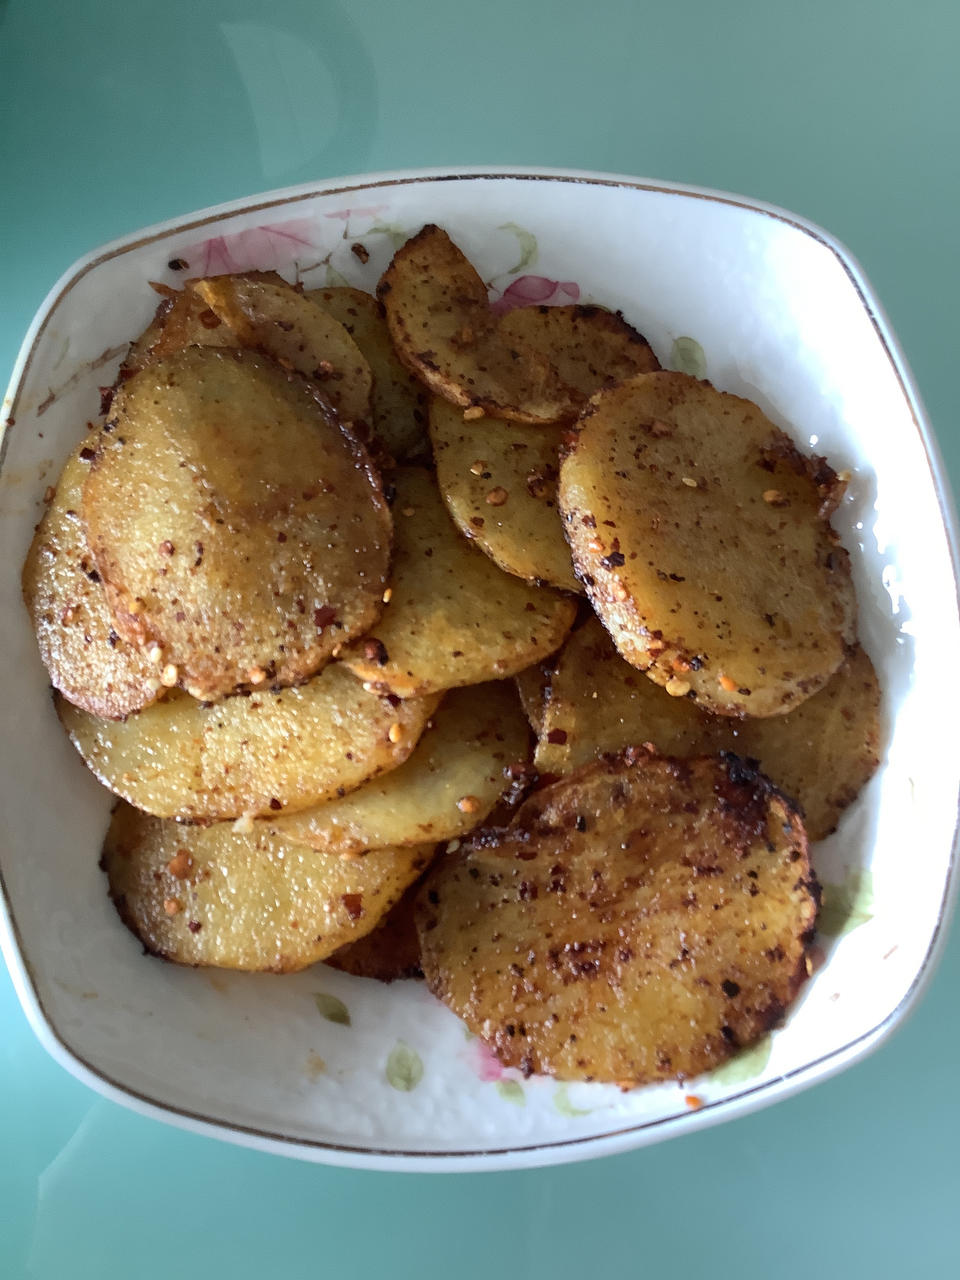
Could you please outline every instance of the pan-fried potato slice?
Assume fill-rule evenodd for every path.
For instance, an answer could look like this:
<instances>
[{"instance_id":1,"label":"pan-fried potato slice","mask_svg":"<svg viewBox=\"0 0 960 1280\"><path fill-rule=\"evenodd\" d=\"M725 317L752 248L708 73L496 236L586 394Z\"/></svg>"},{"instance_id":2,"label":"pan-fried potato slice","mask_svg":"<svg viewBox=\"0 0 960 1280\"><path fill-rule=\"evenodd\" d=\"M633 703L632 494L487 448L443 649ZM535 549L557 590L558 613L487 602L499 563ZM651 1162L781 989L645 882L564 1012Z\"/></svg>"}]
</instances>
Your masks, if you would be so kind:
<instances>
[{"instance_id":1,"label":"pan-fried potato slice","mask_svg":"<svg viewBox=\"0 0 960 1280\"><path fill-rule=\"evenodd\" d=\"M174 353L192 345L219 347L235 347L240 345L235 335L207 305L201 297L188 288L162 300L150 325L131 346L121 368L120 381L124 380L154 360Z\"/></svg>"},{"instance_id":2,"label":"pan-fried potato slice","mask_svg":"<svg viewBox=\"0 0 960 1280\"><path fill-rule=\"evenodd\" d=\"M95 718L60 700L57 713L86 764L104 785L139 808L162 817L223 820L248 815L267 815L309 807L348 792L375 775L398 766L410 755L439 699L387 699L363 688L340 664L333 664L304 685L275 692L263 690L205 706L179 691L121 723Z\"/></svg>"},{"instance_id":3,"label":"pan-fried potato slice","mask_svg":"<svg viewBox=\"0 0 960 1280\"><path fill-rule=\"evenodd\" d=\"M433 852L431 848L380 849L352 861L288 844L261 831L240 835L231 823L194 828L152 817L122 803L116 810L105 840L101 864L108 877L110 895L121 917L150 953L181 964L278 973L295 972L321 960L343 945L368 933L419 874Z\"/></svg>"},{"instance_id":4,"label":"pan-fried potato slice","mask_svg":"<svg viewBox=\"0 0 960 1280\"><path fill-rule=\"evenodd\" d=\"M577 390L586 400L604 386L627 379L635 374L658 371L660 364L646 339L617 313L595 305L570 305L566 306L533 306L514 309L501 319L501 335L508 340L528 344L546 356L563 381Z\"/></svg>"},{"instance_id":5,"label":"pan-fried potato slice","mask_svg":"<svg viewBox=\"0 0 960 1280\"><path fill-rule=\"evenodd\" d=\"M524 712L531 727L536 735L540 736L543 726L545 709L550 692L550 688L553 671L553 659L534 664L518 673L514 678Z\"/></svg>"},{"instance_id":6,"label":"pan-fried potato slice","mask_svg":"<svg viewBox=\"0 0 960 1280\"><path fill-rule=\"evenodd\" d=\"M117 634L87 543L80 517L82 493L94 452L94 435L76 447L63 469L53 497L37 529L23 569L22 583L25 602L32 620L42 658L54 687L73 703L98 716L119 719L152 703L162 688L157 667Z\"/></svg>"},{"instance_id":7,"label":"pan-fried potato slice","mask_svg":"<svg viewBox=\"0 0 960 1280\"><path fill-rule=\"evenodd\" d=\"M325 961L332 967L358 977L364 977L387 983L397 980L422 977L418 936L415 923L414 910L418 887L416 881L386 914L371 932L339 949Z\"/></svg>"},{"instance_id":8,"label":"pan-fried potato slice","mask_svg":"<svg viewBox=\"0 0 960 1280\"><path fill-rule=\"evenodd\" d=\"M379 615L390 550L391 520L377 476L363 447L314 395L307 383L258 353L192 347L146 366L119 388L85 486L82 507L89 544L119 633L146 648L156 646L169 678L201 699L218 698L241 686L293 684L319 670L343 641L366 630Z\"/></svg>"},{"instance_id":9,"label":"pan-fried potato slice","mask_svg":"<svg viewBox=\"0 0 960 1280\"><path fill-rule=\"evenodd\" d=\"M740 754L757 758L763 771L802 806L805 826L811 840L821 840L834 831L843 812L854 800L879 766L881 746L881 692L873 664L859 645L825 687L785 716L725 723L725 745Z\"/></svg>"},{"instance_id":10,"label":"pan-fried potato slice","mask_svg":"<svg viewBox=\"0 0 960 1280\"><path fill-rule=\"evenodd\" d=\"M578 393L563 382L541 352L501 334L499 318L490 309L486 286L469 261L443 230L430 223L398 250L377 288L397 356L431 391L463 409L477 409L493 417L534 424L542 424L573 420L583 400Z\"/></svg>"},{"instance_id":11,"label":"pan-fried potato slice","mask_svg":"<svg viewBox=\"0 0 960 1280\"><path fill-rule=\"evenodd\" d=\"M768 781L732 756L679 761L640 752L591 764L531 797L508 829L485 833L430 873L418 898L417 917L423 967L430 989L488 1043L505 1065L568 1079L613 1081L628 1084L690 1076L714 1067L775 1024L805 979L807 947L813 936L819 899L801 821Z\"/></svg>"},{"instance_id":12,"label":"pan-fried potato slice","mask_svg":"<svg viewBox=\"0 0 960 1280\"><path fill-rule=\"evenodd\" d=\"M822 689L782 716L738 720L704 713L687 698L673 698L620 657L609 637L594 618L570 636L556 661L534 759L540 774L565 774L599 755L650 742L661 754L684 757L727 751L754 758L776 785L800 804L808 837L814 841L827 837L879 765L881 691L871 662L859 645Z\"/></svg>"},{"instance_id":13,"label":"pan-fried potato slice","mask_svg":"<svg viewBox=\"0 0 960 1280\"><path fill-rule=\"evenodd\" d=\"M567 596L530 585L504 573L458 534L446 510L430 473L407 467L396 474L395 547L391 581L391 596L374 634L347 647L341 658L360 677L406 697L509 676L556 650L572 624L577 604Z\"/></svg>"},{"instance_id":14,"label":"pan-fried potato slice","mask_svg":"<svg viewBox=\"0 0 960 1280\"><path fill-rule=\"evenodd\" d=\"M428 396L424 387L400 362L394 350L381 308L375 297L350 287L333 287L310 291L306 295L341 323L354 340L369 364L373 378L372 401L372 426L378 438L395 460L404 462L422 458L429 450L426 426Z\"/></svg>"},{"instance_id":15,"label":"pan-fried potato slice","mask_svg":"<svg viewBox=\"0 0 960 1280\"><path fill-rule=\"evenodd\" d=\"M661 754L687 757L733 747L733 742L715 743L709 734L713 725L727 725L728 719L705 715L687 698L671 698L663 689L621 658L609 636L597 619L592 617L570 635L554 664L534 758L535 767L542 774L564 774L604 753L615 753L626 747L651 743Z\"/></svg>"},{"instance_id":16,"label":"pan-fried potato slice","mask_svg":"<svg viewBox=\"0 0 960 1280\"><path fill-rule=\"evenodd\" d=\"M446 695L411 757L396 770L367 782L343 798L266 821L274 835L316 848L350 854L377 847L439 841L464 834L486 818L508 785L503 770L528 755L529 733L513 686L504 682L454 690Z\"/></svg>"},{"instance_id":17,"label":"pan-fried potato slice","mask_svg":"<svg viewBox=\"0 0 960 1280\"><path fill-rule=\"evenodd\" d=\"M828 522L844 487L824 459L806 457L755 405L681 373L642 374L596 396L561 466L559 500L577 571L596 610L624 657L678 696L688 694L717 713L735 716L781 714L820 688L838 668L854 635L854 596L848 558Z\"/></svg>"},{"instance_id":18,"label":"pan-fried potato slice","mask_svg":"<svg viewBox=\"0 0 960 1280\"><path fill-rule=\"evenodd\" d=\"M370 422L372 381L370 367L356 342L339 320L274 273L252 273L240 275L225 275L190 281L189 285L212 311L222 319L243 346L259 348L318 384L344 422Z\"/></svg>"},{"instance_id":19,"label":"pan-fried potato slice","mask_svg":"<svg viewBox=\"0 0 960 1280\"><path fill-rule=\"evenodd\" d=\"M503 570L530 581L547 583L573 591L583 591L573 571L571 556L557 509L557 484L561 427L531 428L489 418L481 424L464 419L462 410L435 396L429 408L429 427L436 463L438 484L451 516L463 534L475 542Z\"/></svg>"}]
</instances>

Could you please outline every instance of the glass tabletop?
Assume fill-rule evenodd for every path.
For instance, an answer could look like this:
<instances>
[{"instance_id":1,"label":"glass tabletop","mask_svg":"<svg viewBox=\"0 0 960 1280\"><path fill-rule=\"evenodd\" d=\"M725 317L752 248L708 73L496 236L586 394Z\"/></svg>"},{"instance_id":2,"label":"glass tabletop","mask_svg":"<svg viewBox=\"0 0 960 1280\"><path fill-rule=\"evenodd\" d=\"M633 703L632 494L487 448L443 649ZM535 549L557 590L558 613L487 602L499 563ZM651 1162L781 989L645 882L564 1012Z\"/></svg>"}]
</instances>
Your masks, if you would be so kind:
<instances>
[{"instance_id":1,"label":"glass tabletop","mask_svg":"<svg viewBox=\"0 0 960 1280\"><path fill-rule=\"evenodd\" d=\"M752 0L660 6L638 0L600 0L589 6L494 0L483 6L377 0L166 0L76 0L72 5L0 0L0 152L2 156L0 360L5 383L24 332L47 290L76 257L115 236L191 209L314 178L418 165L557 165L619 172L733 190L792 209L821 224L847 244L877 288L925 398L955 488L960 479L953 373L960 263L954 239L960 184L956 137L960 89L955 67L960 11L946 0L918 0L913 6L848 0L789 7ZM443 1177L359 1172L314 1166L225 1145L142 1118L92 1094L46 1057L27 1025L5 971L0 976L0 1277L51 1278L225 1274L242 1278L308 1267L355 1276L484 1276L497 1266L535 1277L572 1276L594 1268L687 1277L734 1273L754 1277L937 1275L956 1265L960 1110L953 1085L960 1041L955 995L960 980L960 936L955 931L923 1004L889 1044L843 1075L754 1116L627 1155L555 1169ZM904 884L923 849L904 850Z\"/></svg>"}]
</instances>

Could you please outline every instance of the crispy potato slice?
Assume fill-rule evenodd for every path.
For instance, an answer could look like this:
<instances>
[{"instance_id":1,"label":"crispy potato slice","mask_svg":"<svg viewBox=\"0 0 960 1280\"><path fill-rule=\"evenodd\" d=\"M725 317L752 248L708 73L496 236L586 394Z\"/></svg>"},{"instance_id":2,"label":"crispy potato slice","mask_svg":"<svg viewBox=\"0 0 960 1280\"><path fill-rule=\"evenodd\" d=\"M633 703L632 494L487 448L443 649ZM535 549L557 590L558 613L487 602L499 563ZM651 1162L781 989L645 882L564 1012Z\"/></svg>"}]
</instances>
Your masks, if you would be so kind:
<instances>
[{"instance_id":1,"label":"crispy potato slice","mask_svg":"<svg viewBox=\"0 0 960 1280\"><path fill-rule=\"evenodd\" d=\"M162 688L157 667L118 635L88 547L80 517L82 494L97 437L92 435L76 447L63 468L52 500L39 524L23 568L23 595L35 630L42 659L54 686L71 702L98 716L119 719L154 702Z\"/></svg>"},{"instance_id":2,"label":"crispy potato slice","mask_svg":"<svg viewBox=\"0 0 960 1280\"><path fill-rule=\"evenodd\" d=\"M574 305L564 306L533 306L517 308L505 315L500 322L501 335L510 341L528 344L541 352L551 363L565 383L575 388L586 400L603 387L641 373L659 371L660 364L646 339L618 314L597 305Z\"/></svg>"},{"instance_id":3,"label":"crispy potato slice","mask_svg":"<svg viewBox=\"0 0 960 1280\"><path fill-rule=\"evenodd\" d=\"M429 427L436 463L438 484L451 516L462 533L475 542L503 570L530 581L547 583L581 593L557 508L557 486L561 427L531 428L493 419L478 423L464 419L463 411L436 396L432 398L429 411Z\"/></svg>"},{"instance_id":4,"label":"crispy potato slice","mask_svg":"<svg viewBox=\"0 0 960 1280\"><path fill-rule=\"evenodd\" d=\"M674 698L621 657L600 622L594 616L571 633L554 664L533 762L541 774L564 774L604 753L615 753L626 747L651 743L663 754L683 757L713 752L725 746L733 750L733 742L715 743L709 735L713 724L727 725L726 718L706 716L687 698Z\"/></svg>"},{"instance_id":5,"label":"crispy potato slice","mask_svg":"<svg viewBox=\"0 0 960 1280\"><path fill-rule=\"evenodd\" d=\"M800 819L768 781L732 756L681 761L631 751L585 767L531 797L508 829L484 833L430 873L418 898L417 917L423 967L430 989L490 1045L505 1065L571 1080L598 1080L632 1084L693 1075L715 1066L776 1023L806 977L806 954L815 926L819 896Z\"/></svg>"},{"instance_id":6,"label":"crispy potato slice","mask_svg":"<svg viewBox=\"0 0 960 1280\"><path fill-rule=\"evenodd\" d=\"M582 403L581 395L561 380L547 358L530 346L501 334L499 318L491 311L486 286L469 261L442 229L430 223L398 250L377 288L397 356L431 391L463 409L478 409L493 417L539 425L573 420Z\"/></svg>"},{"instance_id":7,"label":"crispy potato slice","mask_svg":"<svg viewBox=\"0 0 960 1280\"><path fill-rule=\"evenodd\" d=\"M375 633L343 650L343 661L359 676L406 697L511 675L556 650L571 626L577 605L570 597L530 585L500 571L488 558L461 538L449 518L431 474L417 468L400 469L396 475L395 542L390 599Z\"/></svg>"},{"instance_id":8,"label":"crispy potato slice","mask_svg":"<svg viewBox=\"0 0 960 1280\"><path fill-rule=\"evenodd\" d=\"M398 980L423 977L420 961L419 941L413 912L420 882L415 882L385 915L371 932L339 949L325 961L334 968L353 975L388 983Z\"/></svg>"},{"instance_id":9,"label":"crispy potato slice","mask_svg":"<svg viewBox=\"0 0 960 1280\"><path fill-rule=\"evenodd\" d=\"M499 683L454 690L447 694L409 760L398 768L366 783L343 798L266 821L274 835L319 849L353 854L375 847L440 841L464 834L486 818L507 787L504 769L529 755L529 731L512 684Z\"/></svg>"},{"instance_id":10,"label":"crispy potato slice","mask_svg":"<svg viewBox=\"0 0 960 1280\"><path fill-rule=\"evenodd\" d=\"M242 686L293 684L319 670L343 641L366 630L379 615L390 550L391 520L378 477L363 447L296 376L288 376L267 357L248 351L225 351L195 346L149 365L120 386L84 488L83 511L89 543L119 633L144 647L157 646L172 678L200 699L216 698Z\"/></svg>"},{"instance_id":11,"label":"crispy potato slice","mask_svg":"<svg viewBox=\"0 0 960 1280\"><path fill-rule=\"evenodd\" d=\"M429 451L426 423L428 394L422 384L400 362L394 350L381 308L375 297L350 287L333 287L309 291L305 295L340 322L355 341L369 364L373 378L372 401L372 426L379 440L396 461L404 462L422 459Z\"/></svg>"},{"instance_id":12,"label":"crispy potato slice","mask_svg":"<svg viewBox=\"0 0 960 1280\"><path fill-rule=\"evenodd\" d=\"M285 843L261 830L253 834L239 834L232 823L194 828L152 817L122 803L113 815L100 862L108 877L110 895L121 917L149 953L181 964L278 973L295 972L321 960L343 945L368 933L425 867L433 848L379 849L352 861Z\"/></svg>"},{"instance_id":13,"label":"crispy potato slice","mask_svg":"<svg viewBox=\"0 0 960 1280\"><path fill-rule=\"evenodd\" d=\"M220 347L235 347L240 345L235 335L207 305L201 297L189 289L183 289L161 302L151 323L140 337L132 343L122 366L119 381L123 381L155 359L172 354L192 345Z\"/></svg>"},{"instance_id":14,"label":"crispy potato slice","mask_svg":"<svg viewBox=\"0 0 960 1280\"><path fill-rule=\"evenodd\" d=\"M843 812L855 799L879 766L882 735L881 691L873 664L859 645L823 689L784 716L724 723L726 742L733 751L759 759L760 767L788 794L796 798L803 809L805 826L811 840L821 840L834 831Z\"/></svg>"},{"instance_id":15,"label":"crispy potato slice","mask_svg":"<svg viewBox=\"0 0 960 1280\"><path fill-rule=\"evenodd\" d=\"M823 686L838 668L853 637L855 603L848 556L828 523L843 487L824 459L806 457L755 405L680 373L642 374L596 396L561 466L559 502L578 573L596 610L624 657L676 695L688 694L717 713L735 716L781 714Z\"/></svg>"},{"instance_id":16,"label":"crispy potato slice","mask_svg":"<svg viewBox=\"0 0 960 1280\"><path fill-rule=\"evenodd\" d=\"M782 716L736 720L706 713L686 698L671 698L662 688L622 659L599 622L593 619L571 634L555 663L534 761L541 774L564 774L602 754L650 742L660 753L682 757L728 751L758 760L761 770L801 806L809 840L821 840L835 830L842 814L877 769L880 749L880 689L871 661L859 645L822 689Z\"/></svg>"},{"instance_id":17,"label":"crispy potato slice","mask_svg":"<svg viewBox=\"0 0 960 1280\"><path fill-rule=\"evenodd\" d=\"M543 727L545 710L549 694L554 665L552 658L529 666L517 674L514 678L524 712L533 731L539 738Z\"/></svg>"},{"instance_id":18,"label":"crispy potato slice","mask_svg":"<svg viewBox=\"0 0 960 1280\"><path fill-rule=\"evenodd\" d=\"M121 723L95 718L61 700L57 712L86 764L105 786L141 809L162 817L220 820L306 808L346 793L379 773L397 767L410 755L438 701L436 697L407 700L385 698L367 690L339 664L333 664L302 686L274 692L265 689L205 706L179 691Z\"/></svg>"},{"instance_id":19,"label":"crispy potato slice","mask_svg":"<svg viewBox=\"0 0 960 1280\"><path fill-rule=\"evenodd\" d=\"M351 335L334 316L274 273L252 273L211 277L189 282L189 286L217 316L221 318L243 346L258 348L320 385L341 419L349 423L370 422L371 412L372 375L368 362Z\"/></svg>"}]
</instances>

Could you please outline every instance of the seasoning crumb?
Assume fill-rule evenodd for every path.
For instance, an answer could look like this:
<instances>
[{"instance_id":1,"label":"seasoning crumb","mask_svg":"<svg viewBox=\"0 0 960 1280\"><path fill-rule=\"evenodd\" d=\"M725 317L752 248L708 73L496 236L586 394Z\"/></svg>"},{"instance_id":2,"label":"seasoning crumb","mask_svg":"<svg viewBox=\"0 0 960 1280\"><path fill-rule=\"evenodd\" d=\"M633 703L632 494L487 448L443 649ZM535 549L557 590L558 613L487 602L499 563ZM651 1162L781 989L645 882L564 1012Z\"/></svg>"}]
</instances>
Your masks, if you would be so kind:
<instances>
[{"instance_id":1,"label":"seasoning crumb","mask_svg":"<svg viewBox=\"0 0 960 1280\"><path fill-rule=\"evenodd\" d=\"M764 502L775 507L783 507L789 505L789 501L783 493L776 489L767 489L762 495Z\"/></svg>"},{"instance_id":2,"label":"seasoning crumb","mask_svg":"<svg viewBox=\"0 0 960 1280\"><path fill-rule=\"evenodd\" d=\"M695 478L684 476L682 480L683 485L692 488L699 488L698 482Z\"/></svg>"},{"instance_id":3,"label":"seasoning crumb","mask_svg":"<svg viewBox=\"0 0 960 1280\"><path fill-rule=\"evenodd\" d=\"M395 744L399 742L403 736L402 731L402 725L398 722L394 722L390 727L388 733L388 738L391 743Z\"/></svg>"},{"instance_id":4,"label":"seasoning crumb","mask_svg":"<svg viewBox=\"0 0 960 1280\"><path fill-rule=\"evenodd\" d=\"M503 506L507 501L509 496L507 490L501 486L497 486L488 492L485 500L487 504L494 506Z\"/></svg>"},{"instance_id":5,"label":"seasoning crumb","mask_svg":"<svg viewBox=\"0 0 960 1280\"><path fill-rule=\"evenodd\" d=\"M253 833L254 829L254 822L252 814L244 814L233 823L233 832L238 835L249 835Z\"/></svg>"},{"instance_id":6,"label":"seasoning crumb","mask_svg":"<svg viewBox=\"0 0 960 1280\"><path fill-rule=\"evenodd\" d=\"M193 860L187 849L181 847L167 865L167 871L172 875L179 879L186 879L193 867Z\"/></svg>"},{"instance_id":7,"label":"seasoning crumb","mask_svg":"<svg viewBox=\"0 0 960 1280\"><path fill-rule=\"evenodd\" d=\"M481 804L479 800L475 795L469 794L461 797L457 800L457 807L459 811L470 814L476 812Z\"/></svg>"},{"instance_id":8,"label":"seasoning crumb","mask_svg":"<svg viewBox=\"0 0 960 1280\"><path fill-rule=\"evenodd\" d=\"M686 1105L691 1109L694 1110L700 1109L704 1104L702 1098L697 1095L691 1095L686 1095L684 1100Z\"/></svg>"},{"instance_id":9,"label":"seasoning crumb","mask_svg":"<svg viewBox=\"0 0 960 1280\"><path fill-rule=\"evenodd\" d=\"M173 688L177 683L179 675L177 666L173 664L167 664L161 672L160 681L163 686L167 688Z\"/></svg>"},{"instance_id":10,"label":"seasoning crumb","mask_svg":"<svg viewBox=\"0 0 960 1280\"><path fill-rule=\"evenodd\" d=\"M54 486L48 485L44 491L43 502L48 505L52 502L56 492Z\"/></svg>"},{"instance_id":11,"label":"seasoning crumb","mask_svg":"<svg viewBox=\"0 0 960 1280\"><path fill-rule=\"evenodd\" d=\"M479 406L473 406L464 410L463 417L466 421L476 420L485 416L485 412L483 408Z\"/></svg>"},{"instance_id":12,"label":"seasoning crumb","mask_svg":"<svg viewBox=\"0 0 960 1280\"><path fill-rule=\"evenodd\" d=\"M147 654L148 660L155 664L159 664L163 658L163 650L161 646L157 644L155 644L148 649Z\"/></svg>"},{"instance_id":13,"label":"seasoning crumb","mask_svg":"<svg viewBox=\"0 0 960 1280\"><path fill-rule=\"evenodd\" d=\"M392 588L389 587L385 589L382 595L382 602L385 604L389 603L392 597Z\"/></svg>"},{"instance_id":14,"label":"seasoning crumb","mask_svg":"<svg viewBox=\"0 0 960 1280\"><path fill-rule=\"evenodd\" d=\"M461 841L458 839L451 839L446 846L446 853L451 854L455 853L461 848Z\"/></svg>"},{"instance_id":15,"label":"seasoning crumb","mask_svg":"<svg viewBox=\"0 0 960 1280\"><path fill-rule=\"evenodd\" d=\"M671 677L667 682L665 686L666 691L672 696L677 697L685 696L689 692L691 687L690 682L676 677Z\"/></svg>"},{"instance_id":16,"label":"seasoning crumb","mask_svg":"<svg viewBox=\"0 0 960 1280\"><path fill-rule=\"evenodd\" d=\"M160 543L158 549L161 554L168 556L172 556L176 550L172 540L166 539Z\"/></svg>"},{"instance_id":17,"label":"seasoning crumb","mask_svg":"<svg viewBox=\"0 0 960 1280\"><path fill-rule=\"evenodd\" d=\"M478 459L472 463L469 469L474 476L480 476L486 469L487 465L485 461Z\"/></svg>"},{"instance_id":18,"label":"seasoning crumb","mask_svg":"<svg viewBox=\"0 0 960 1280\"><path fill-rule=\"evenodd\" d=\"M179 913L182 909L182 905L178 898L172 897L165 899L163 904L164 912L169 916L173 916Z\"/></svg>"},{"instance_id":19,"label":"seasoning crumb","mask_svg":"<svg viewBox=\"0 0 960 1280\"><path fill-rule=\"evenodd\" d=\"M412 507L406 507L402 509L402 514L406 517L414 516L416 508Z\"/></svg>"},{"instance_id":20,"label":"seasoning crumb","mask_svg":"<svg viewBox=\"0 0 960 1280\"><path fill-rule=\"evenodd\" d=\"M254 666L247 670L247 678L249 683L256 685L263 683L266 679L266 673L263 668Z\"/></svg>"},{"instance_id":21,"label":"seasoning crumb","mask_svg":"<svg viewBox=\"0 0 960 1280\"><path fill-rule=\"evenodd\" d=\"M723 690L727 692L734 692L737 687L736 681L725 674L721 674L718 678L718 682Z\"/></svg>"}]
</instances>

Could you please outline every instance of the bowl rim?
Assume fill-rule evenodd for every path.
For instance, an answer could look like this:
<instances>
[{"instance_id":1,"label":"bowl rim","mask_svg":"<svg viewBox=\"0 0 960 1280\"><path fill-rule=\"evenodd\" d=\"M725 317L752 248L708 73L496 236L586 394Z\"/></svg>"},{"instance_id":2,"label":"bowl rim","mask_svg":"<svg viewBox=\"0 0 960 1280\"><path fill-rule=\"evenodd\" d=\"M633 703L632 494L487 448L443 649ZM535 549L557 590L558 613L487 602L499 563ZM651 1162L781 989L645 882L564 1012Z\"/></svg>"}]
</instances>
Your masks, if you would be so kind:
<instances>
[{"instance_id":1,"label":"bowl rim","mask_svg":"<svg viewBox=\"0 0 960 1280\"><path fill-rule=\"evenodd\" d=\"M834 1076L879 1048L904 1022L923 996L943 955L959 887L960 798L958 794L949 860L939 914L921 965L897 1006L875 1027L846 1044L771 1081L763 1082L684 1114L631 1123L606 1134L577 1136L522 1146L427 1152L342 1144L326 1140L288 1136L227 1120L220 1120L148 1097L92 1065L64 1042L44 1008L18 928L0 864L0 946L18 998L33 1032L54 1061L95 1092L140 1114L192 1132L279 1155L338 1166L392 1171L439 1172L495 1170L569 1163L619 1153L750 1114ZM520 180L613 187L702 200L764 215L802 232L833 254L859 297L901 388L928 464L949 551L957 606L960 612L960 537L951 488L932 427L905 355L874 290L857 260L837 238L810 220L771 203L707 187L598 171L538 166L477 165L402 169L323 179L264 192L170 218L112 240L77 259L49 290L25 335L12 372L0 423L0 470L5 459L9 427L14 425L23 387L40 340L59 302L83 277L104 262L172 234L198 229L232 215L291 205L316 197L428 182Z\"/></svg>"}]
</instances>

